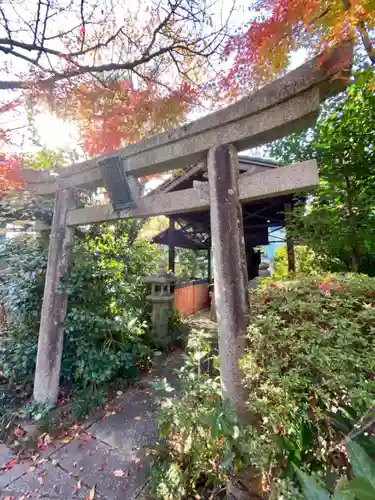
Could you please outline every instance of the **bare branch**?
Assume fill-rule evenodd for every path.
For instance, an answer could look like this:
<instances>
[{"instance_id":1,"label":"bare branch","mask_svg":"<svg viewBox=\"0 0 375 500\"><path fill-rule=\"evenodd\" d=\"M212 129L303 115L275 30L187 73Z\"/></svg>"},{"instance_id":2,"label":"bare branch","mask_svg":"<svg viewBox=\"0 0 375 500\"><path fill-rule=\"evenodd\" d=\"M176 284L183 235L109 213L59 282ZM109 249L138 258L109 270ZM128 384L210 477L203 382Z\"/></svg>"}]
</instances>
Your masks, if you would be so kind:
<instances>
[{"instance_id":1,"label":"bare branch","mask_svg":"<svg viewBox=\"0 0 375 500\"><path fill-rule=\"evenodd\" d=\"M81 32L82 39L81 40L81 51L82 51L84 46L85 40L85 34L86 28L84 14L84 0L81 0L80 5L80 13L82 25Z\"/></svg>"},{"instance_id":2,"label":"bare branch","mask_svg":"<svg viewBox=\"0 0 375 500\"><path fill-rule=\"evenodd\" d=\"M5 15L4 11L2 7L0 7L0 12L2 16L4 22L4 26L10 40L12 39L11 30L10 30L8 21Z\"/></svg>"},{"instance_id":3,"label":"bare branch","mask_svg":"<svg viewBox=\"0 0 375 500\"><path fill-rule=\"evenodd\" d=\"M38 0L37 14L36 19L34 33L34 39L33 43L36 44L38 32L39 26L40 16L41 4L41 0Z\"/></svg>"},{"instance_id":4,"label":"bare branch","mask_svg":"<svg viewBox=\"0 0 375 500\"><path fill-rule=\"evenodd\" d=\"M37 57L37 61L38 63L43 52L44 44L45 40L45 36L47 27L48 16L50 5L50 0L47 0L46 11L43 29L41 38L40 43L40 49Z\"/></svg>"},{"instance_id":5,"label":"bare branch","mask_svg":"<svg viewBox=\"0 0 375 500\"><path fill-rule=\"evenodd\" d=\"M21 9L21 16L12 5L21 29L14 31L8 22L7 11L1 12L6 36L0 39L0 53L23 61L28 64L23 74L29 69L29 78L10 77L8 81L0 81L0 89L15 90L37 87L51 90L55 84L64 80L71 84L95 78L103 87L112 79L131 78L132 73L141 87L151 82L168 91L176 88L176 72L196 86L191 76L192 71L201 71L204 67L211 68L211 59L220 49L227 36L226 23L215 30L208 22L208 10L214 8L215 0L153 0L152 9L144 11L150 16L150 24L138 29L142 24L142 15L138 18L131 13L128 18L121 19L121 25L114 17L117 8L124 8L118 0L103 2L96 0L72 0L67 4L60 4L60 0L38 0L34 7L34 13L27 7ZM68 15L70 27L56 20L65 20ZM167 81L170 73L172 84ZM78 38L76 31L81 28ZM19 36L23 29L24 36Z\"/></svg>"}]
</instances>

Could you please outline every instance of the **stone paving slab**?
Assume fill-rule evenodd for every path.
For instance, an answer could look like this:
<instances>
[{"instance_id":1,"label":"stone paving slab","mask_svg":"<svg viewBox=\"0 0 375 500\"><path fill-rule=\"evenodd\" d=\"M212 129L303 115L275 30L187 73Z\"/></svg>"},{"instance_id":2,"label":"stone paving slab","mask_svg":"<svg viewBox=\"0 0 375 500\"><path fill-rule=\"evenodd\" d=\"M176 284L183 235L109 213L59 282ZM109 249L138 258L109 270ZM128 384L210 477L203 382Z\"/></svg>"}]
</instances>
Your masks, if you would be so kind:
<instances>
[{"instance_id":1,"label":"stone paving slab","mask_svg":"<svg viewBox=\"0 0 375 500\"><path fill-rule=\"evenodd\" d=\"M88 497L91 488L95 486L95 499L122 500L139 500L147 498L146 485L152 461L149 449L157 440L157 427L154 414L157 409L156 394L151 384L165 377L172 386L177 386L177 378L174 372L181 366L182 359L181 352L175 352L164 361L162 365L116 399L114 413L107 414L103 411L96 414L94 419L84 424L85 430L68 442L55 441L48 449L40 453L43 461L35 470L29 468L33 463L20 463L10 470L0 475L0 500L9 496L18 500L24 495L29 494L28 498L40 498L70 500ZM3 449L4 458L8 458L8 451ZM79 479L81 488L76 488Z\"/></svg>"},{"instance_id":2,"label":"stone paving slab","mask_svg":"<svg viewBox=\"0 0 375 500\"><path fill-rule=\"evenodd\" d=\"M88 434L84 434L78 437L65 447L60 449L53 457L63 469L71 474L79 476L84 484L91 488L95 485L95 491L109 499L127 499L135 498L137 494L143 487L146 481L151 461L146 450L141 449L135 450L130 453L123 453L100 441Z\"/></svg>"},{"instance_id":3,"label":"stone paving slab","mask_svg":"<svg viewBox=\"0 0 375 500\"><path fill-rule=\"evenodd\" d=\"M6 471L2 472L0 472L0 494L2 493L3 489L4 489L10 484L24 475L28 471L28 467L27 464L22 463L18 463L12 468ZM1 495L0 498L1 500Z\"/></svg>"},{"instance_id":4,"label":"stone paving slab","mask_svg":"<svg viewBox=\"0 0 375 500\"><path fill-rule=\"evenodd\" d=\"M89 489L82 484L77 489L78 479L67 474L63 469L58 466L53 465L50 461L46 461L43 467L39 467L33 472L28 471L25 475L13 482L1 492L4 497L9 496L13 496L18 499L23 495L28 495L27 498L34 499L46 498L55 499L83 499L89 495Z\"/></svg>"},{"instance_id":5,"label":"stone paving slab","mask_svg":"<svg viewBox=\"0 0 375 500\"><path fill-rule=\"evenodd\" d=\"M7 463L14 458L14 456L11 450L4 444L0 443L0 468L3 468L5 465Z\"/></svg>"},{"instance_id":6,"label":"stone paving slab","mask_svg":"<svg viewBox=\"0 0 375 500\"><path fill-rule=\"evenodd\" d=\"M154 392L150 388L146 388L142 390L135 390L131 391L126 399L122 404L121 411L115 414L99 420L88 429L90 433L98 439L116 449L121 449L123 455L128 456L133 456L136 449L154 442L157 435L157 428L153 418L155 410L157 409Z\"/></svg>"}]
</instances>

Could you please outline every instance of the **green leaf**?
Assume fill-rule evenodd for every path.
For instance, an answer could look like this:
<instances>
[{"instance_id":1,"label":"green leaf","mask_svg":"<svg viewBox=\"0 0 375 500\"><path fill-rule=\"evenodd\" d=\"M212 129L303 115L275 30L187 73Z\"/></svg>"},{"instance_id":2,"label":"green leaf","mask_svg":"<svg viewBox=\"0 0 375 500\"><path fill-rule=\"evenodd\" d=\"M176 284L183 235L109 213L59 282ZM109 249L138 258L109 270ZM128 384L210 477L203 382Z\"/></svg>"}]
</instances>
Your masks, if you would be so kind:
<instances>
[{"instance_id":1,"label":"green leaf","mask_svg":"<svg viewBox=\"0 0 375 500\"><path fill-rule=\"evenodd\" d=\"M367 454L362 447L353 441L348 441L347 446L350 461L352 466L353 472L356 478L361 478L367 480L375 489L375 465L371 458Z\"/></svg>"},{"instance_id":2,"label":"green leaf","mask_svg":"<svg viewBox=\"0 0 375 500\"><path fill-rule=\"evenodd\" d=\"M228 469L233 463L233 459L234 461L235 457L234 453L230 450L226 450L224 453L220 463L220 467L225 470L226 469Z\"/></svg>"},{"instance_id":3,"label":"green leaf","mask_svg":"<svg viewBox=\"0 0 375 500\"><path fill-rule=\"evenodd\" d=\"M342 490L341 493L343 493L346 491L350 492L354 495L357 500L375 500L375 490L370 482L364 479L360 478L355 478L350 481L346 490Z\"/></svg>"},{"instance_id":4,"label":"green leaf","mask_svg":"<svg viewBox=\"0 0 375 500\"><path fill-rule=\"evenodd\" d=\"M233 432L232 436L235 440L239 438L240 432L239 427L235 425L233 428Z\"/></svg>"},{"instance_id":5,"label":"green leaf","mask_svg":"<svg viewBox=\"0 0 375 500\"><path fill-rule=\"evenodd\" d=\"M314 479L303 472L295 466L293 466L298 476L302 489L302 491L306 499L307 500L329 500L330 498L328 492L321 487Z\"/></svg>"},{"instance_id":6,"label":"green leaf","mask_svg":"<svg viewBox=\"0 0 375 500\"><path fill-rule=\"evenodd\" d=\"M355 496L353 492L348 488L349 482L349 481L346 477L342 477L337 484L335 490L334 495L332 500L355 500Z\"/></svg>"},{"instance_id":7,"label":"green leaf","mask_svg":"<svg viewBox=\"0 0 375 500\"><path fill-rule=\"evenodd\" d=\"M355 497L354 493L349 490L345 491L341 491L337 492L336 491L333 497L332 500L355 500L356 497Z\"/></svg>"}]
</instances>

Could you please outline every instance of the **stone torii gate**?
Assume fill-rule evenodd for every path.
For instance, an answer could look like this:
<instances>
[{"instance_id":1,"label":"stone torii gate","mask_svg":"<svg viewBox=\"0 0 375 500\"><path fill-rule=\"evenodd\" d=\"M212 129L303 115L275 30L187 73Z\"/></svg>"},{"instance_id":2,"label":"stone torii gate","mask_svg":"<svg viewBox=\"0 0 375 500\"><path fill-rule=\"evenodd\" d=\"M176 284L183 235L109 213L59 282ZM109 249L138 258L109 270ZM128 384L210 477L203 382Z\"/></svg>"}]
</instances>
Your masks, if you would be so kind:
<instances>
[{"instance_id":1,"label":"stone torii gate","mask_svg":"<svg viewBox=\"0 0 375 500\"><path fill-rule=\"evenodd\" d=\"M315 124L321 101L345 88L352 55L351 46L342 45L323 60L314 59L272 83L230 106L189 124L128 146L111 154L68 167L55 172L24 170L24 177L28 188L38 195L55 195L55 205L50 237L49 251L40 327L34 389L34 397L37 402L55 404L58 392L64 331L63 324L67 308L67 295L59 283L69 272L70 254L75 226L129 218L172 214L210 208L215 288L215 300L217 308L221 372L223 391L243 418L242 386L238 360L243 356L248 315L247 275L244 251L241 203L307 190L318 183L317 165L314 160L255 174L238 176L237 150L254 147L304 129ZM137 178L178 168L184 169L201 161L206 162L208 170L208 185L181 191L141 196ZM74 209L74 188L92 188L105 186L113 203ZM343 61L349 62L343 70Z\"/></svg>"}]
</instances>

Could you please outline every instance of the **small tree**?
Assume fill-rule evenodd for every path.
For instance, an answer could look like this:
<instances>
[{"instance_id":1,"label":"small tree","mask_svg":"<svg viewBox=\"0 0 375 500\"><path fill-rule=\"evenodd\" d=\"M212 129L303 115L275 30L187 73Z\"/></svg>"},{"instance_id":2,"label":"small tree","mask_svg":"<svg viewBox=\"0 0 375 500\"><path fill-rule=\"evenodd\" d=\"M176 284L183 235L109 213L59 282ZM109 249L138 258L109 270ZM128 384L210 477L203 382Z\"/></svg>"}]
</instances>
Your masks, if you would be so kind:
<instances>
[{"instance_id":1,"label":"small tree","mask_svg":"<svg viewBox=\"0 0 375 500\"><path fill-rule=\"evenodd\" d=\"M269 149L272 156L286 163L316 157L319 165L320 183L318 188L307 207L301 207L295 211L293 220L295 236L310 247L330 269L349 269L355 272L371 272L371 263L375 253L375 198L374 194L375 166L374 132L375 128L375 98L371 84L373 72L368 71L359 75L355 83L350 86L345 94L330 102L312 131L288 137L271 145Z\"/></svg>"}]
</instances>

